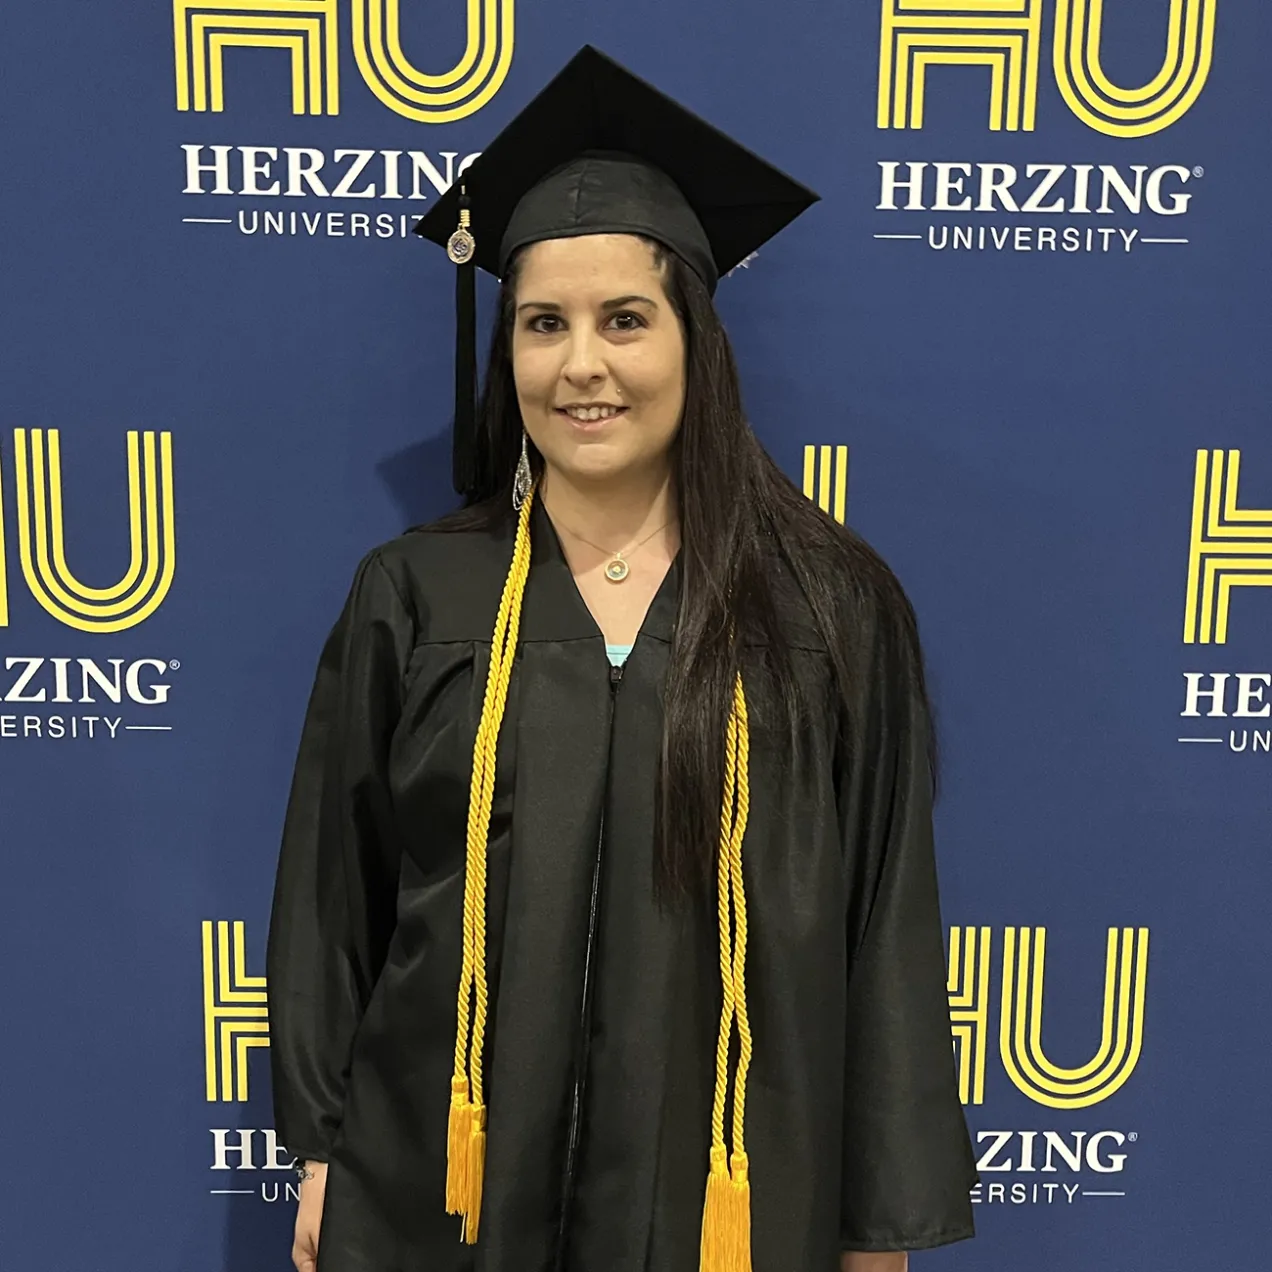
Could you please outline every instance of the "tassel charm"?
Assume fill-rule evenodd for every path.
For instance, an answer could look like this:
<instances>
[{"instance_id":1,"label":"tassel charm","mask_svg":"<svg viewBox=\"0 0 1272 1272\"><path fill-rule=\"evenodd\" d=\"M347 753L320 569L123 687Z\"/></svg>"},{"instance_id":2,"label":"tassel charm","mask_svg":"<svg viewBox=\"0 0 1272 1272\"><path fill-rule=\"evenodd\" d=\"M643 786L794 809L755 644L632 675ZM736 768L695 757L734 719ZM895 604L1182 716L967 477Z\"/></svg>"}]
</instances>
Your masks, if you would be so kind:
<instances>
[{"instance_id":1,"label":"tassel charm","mask_svg":"<svg viewBox=\"0 0 1272 1272\"><path fill-rule=\"evenodd\" d=\"M462 185L459 200L459 218L457 228L448 239L446 247L447 255L453 264L462 265L471 263L476 250L476 242L471 230L471 204L466 192L466 187Z\"/></svg>"}]
</instances>

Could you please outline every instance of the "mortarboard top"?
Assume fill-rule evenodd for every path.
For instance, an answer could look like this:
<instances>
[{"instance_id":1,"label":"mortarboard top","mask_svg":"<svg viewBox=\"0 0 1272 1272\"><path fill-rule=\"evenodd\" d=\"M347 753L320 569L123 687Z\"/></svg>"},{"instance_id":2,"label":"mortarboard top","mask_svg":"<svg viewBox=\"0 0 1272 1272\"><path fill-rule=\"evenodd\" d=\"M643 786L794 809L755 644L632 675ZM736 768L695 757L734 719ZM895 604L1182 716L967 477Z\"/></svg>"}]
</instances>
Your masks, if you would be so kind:
<instances>
[{"instance_id":1,"label":"mortarboard top","mask_svg":"<svg viewBox=\"0 0 1272 1272\"><path fill-rule=\"evenodd\" d=\"M811 205L819 197L589 44L509 123L415 227L415 232L445 247L459 220L460 185L465 187L471 206L476 265L499 277L506 265L505 233L512 221L533 238L518 235L522 243L570 234L578 223L679 218L672 189L641 190L630 171L616 170L608 184L597 180L584 187L577 209L571 200L542 201L533 222L514 214L521 199L554 170L590 151L619 152L642 160L670 178L703 226L718 275L727 272ZM576 190L577 180L561 183Z\"/></svg>"},{"instance_id":2,"label":"mortarboard top","mask_svg":"<svg viewBox=\"0 0 1272 1272\"><path fill-rule=\"evenodd\" d=\"M413 232L445 247L463 222L472 236L450 253L457 266L455 485L464 494L473 487L476 385L474 265L501 278L515 249L540 240L594 233L641 233L662 242L683 257L713 292L717 280L819 199L814 193L588 44L519 112L416 225Z\"/></svg>"}]
</instances>

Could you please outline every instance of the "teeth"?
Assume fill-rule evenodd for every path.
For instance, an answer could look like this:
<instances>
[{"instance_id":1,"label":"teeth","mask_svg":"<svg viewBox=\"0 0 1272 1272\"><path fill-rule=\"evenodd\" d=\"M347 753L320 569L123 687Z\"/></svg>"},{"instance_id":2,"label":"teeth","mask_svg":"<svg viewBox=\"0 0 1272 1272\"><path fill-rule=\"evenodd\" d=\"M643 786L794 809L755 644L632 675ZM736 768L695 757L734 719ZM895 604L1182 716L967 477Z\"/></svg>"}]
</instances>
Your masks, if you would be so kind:
<instances>
[{"instance_id":1,"label":"teeth","mask_svg":"<svg viewBox=\"0 0 1272 1272\"><path fill-rule=\"evenodd\" d=\"M580 421L592 421L604 418L610 418L619 413L619 408L613 407L597 407L583 408L573 407L566 409L567 414Z\"/></svg>"}]
</instances>

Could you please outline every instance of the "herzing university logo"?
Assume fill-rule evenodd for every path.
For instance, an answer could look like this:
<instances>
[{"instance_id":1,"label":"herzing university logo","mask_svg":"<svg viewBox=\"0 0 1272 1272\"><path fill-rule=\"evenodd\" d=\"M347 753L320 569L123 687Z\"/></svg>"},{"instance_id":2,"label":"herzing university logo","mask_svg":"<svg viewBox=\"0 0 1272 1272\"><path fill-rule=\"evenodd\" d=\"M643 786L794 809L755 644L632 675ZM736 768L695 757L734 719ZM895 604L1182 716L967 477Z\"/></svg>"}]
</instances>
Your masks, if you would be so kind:
<instances>
[{"instance_id":1,"label":"herzing university logo","mask_svg":"<svg viewBox=\"0 0 1272 1272\"><path fill-rule=\"evenodd\" d=\"M269 1047L266 978L247 974L244 923L223 921L202 923L203 994L206 1098L210 1102L246 1102L248 1098L248 1054L251 1049Z\"/></svg>"},{"instance_id":2,"label":"herzing university logo","mask_svg":"<svg viewBox=\"0 0 1272 1272\"><path fill-rule=\"evenodd\" d=\"M1241 451L1197 450L1195 472L1183 639L1186 644L1223 644L1227 642L1229 606L1233 587L1272 587L1272 509L1244 509L1237 507Z\"/></svg>"},{"instance_id":3,"label":"herzing university logo","mask_svg":"<svg viewBox=\"0 0 1272 1272\"><path fill-rule=\"evenodd\" d=\"M927 73L932 66L973 66L989 68L990 76L989 129L997 131L1034 131L1043 33L1044 0L883 0L878 90L878 128L922 129ZM1103 69L1100 57L1104 0L1053 0L1052 68L1059 91L1073 114L1095 131L1128 139L1158 132L1178 121L1195 103L1207 82L1212 62L1217 0L1170 0L1165 52L1159 72L1145 84L1130 88L1114 84Z\"/></svg>"},{"instance_id":4,"label":"herzing university logo","mask_svg":"<svg viewBox=\"0 0 1272 1272\"><path fill-rule=\"evenodd\" d=\"M175 573L175 522L171 433L127 432L130 563L121 578L107 587L93 587L79 580L66 559L59 429L18 429L13 430L19 560L30 595L53 617L68 627L91 633L115 633L138 626L157 610L169 592ZM9 622L3 506L0 506L0 628ZM0 505L3 501L3 476L0 472Z\"/></svg>"},{"instance_id":5,"label":"herzing university logo","mask_svg":"<svg viewBox=\"0 0 1272 1272\"><path fill-rule=\"evenodd\" d=\"M198 0L173 0L174 52L177 108L181 111L223 111L225 99L225 49L230 48L275 48L287 51L290 61L292 112L298 115L337 115L340 110L339 59L339 6L336 0L233 0L209 4ZM421 71L405 56L400 37L400 0L350 0L351 40L356 63L365 83L386 107L405 118L432 124L451 123L481 110L503 86L513 56L515 0L468 0L466 49L454 67L435 75Z\"/></svg>"},{"instance_id":6,"label":"herzing university logo","mask_svg":"<svg viewBox=\"0 0 1272 1272\"><path fill-rule=\"evenodd\" d=\"M1011 1082L1034 1102L1056 1109L1083 1109L1107 1099L1123 1086L1137 1067L1143 1042L1149 936L1147 928L1108 929L1100 1043L1089 1061L1071 1068L1052 1062L1042 1048L1046 928L1004 928L998 1038L1001 1062ZM993 947L991 928L967 926L950 928L948 989L962 1103L983 1105L992 998L990 976Z\"/></svg>"}]
</instances>

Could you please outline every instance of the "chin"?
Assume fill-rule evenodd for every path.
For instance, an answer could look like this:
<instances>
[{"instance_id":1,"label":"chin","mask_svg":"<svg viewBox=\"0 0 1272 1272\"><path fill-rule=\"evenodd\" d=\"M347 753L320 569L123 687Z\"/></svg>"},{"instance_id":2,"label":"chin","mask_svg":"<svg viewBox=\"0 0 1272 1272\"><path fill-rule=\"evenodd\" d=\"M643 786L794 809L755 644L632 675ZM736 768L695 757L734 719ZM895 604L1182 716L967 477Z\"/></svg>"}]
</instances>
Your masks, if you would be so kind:
<instances>
[{"instance_id":1,"label":"chin","mask_svg":"<svg viewBox=\"0 0 1272 1272\"><path fill-rule=\"evenodd\" d=\"M568 454L553 457L553 463L572 480L597 482L615 479L636 465L636 457L616 452L616 448L600 444L575 446Z\"/></svg>"}]
</instances>

